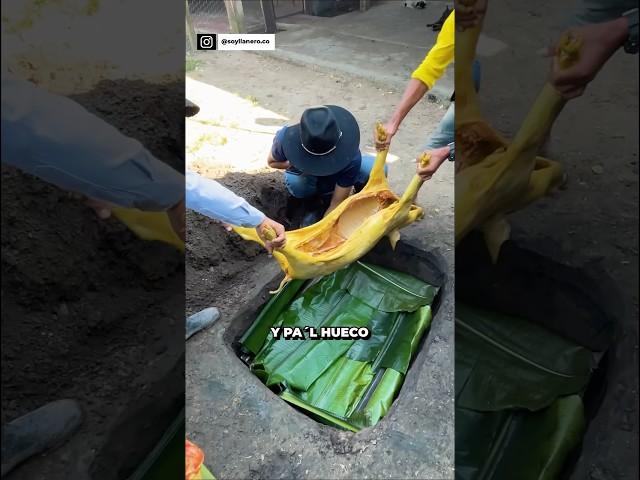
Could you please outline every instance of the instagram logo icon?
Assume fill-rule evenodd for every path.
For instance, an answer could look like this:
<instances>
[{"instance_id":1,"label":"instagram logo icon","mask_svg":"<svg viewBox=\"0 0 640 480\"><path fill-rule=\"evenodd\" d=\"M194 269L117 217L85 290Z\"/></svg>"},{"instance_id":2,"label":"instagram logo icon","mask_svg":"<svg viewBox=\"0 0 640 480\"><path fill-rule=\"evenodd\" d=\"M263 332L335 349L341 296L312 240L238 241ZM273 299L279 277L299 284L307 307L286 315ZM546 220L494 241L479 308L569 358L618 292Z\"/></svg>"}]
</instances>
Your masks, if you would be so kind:
<instances>
[{"instance_id":1,"label":"instagram logo icon","mask_svg":"<svg viewBox=\"0 0 640 480\"><path fill-rule=\"evenodd\" d=\"M198 50L216 50L216 34L197 34L197 46Z\"/></svg>"}]
</instances>

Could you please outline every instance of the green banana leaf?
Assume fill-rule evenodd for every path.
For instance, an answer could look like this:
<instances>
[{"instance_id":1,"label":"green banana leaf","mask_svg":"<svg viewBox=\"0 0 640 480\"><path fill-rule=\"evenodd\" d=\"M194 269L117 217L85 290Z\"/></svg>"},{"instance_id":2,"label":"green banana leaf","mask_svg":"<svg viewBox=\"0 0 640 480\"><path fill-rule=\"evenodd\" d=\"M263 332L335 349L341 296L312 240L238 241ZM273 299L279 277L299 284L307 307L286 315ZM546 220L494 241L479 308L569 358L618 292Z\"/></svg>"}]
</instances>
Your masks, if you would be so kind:
<instances>
[{"instance_id":1,"label":"green banana leaf","mask_svg":"<svg viewBox=\"0 0 640 480\"><path fill-rule=\"evenodd\" d=\"M379 367L390 368L402 373L406 374L411 360L417 351L420 340L426 330L429 326L432 318L430 306L426 305L413 312L399 316L397 324L395 324L385 343L374 360L374 370Z\"/></svg>"},{"instance_id":2,"label":"green banana leaf","mask_svg":"<svg viewBox=\"0 0 640 480\"><path fill-rule=\"evenodd\" d=\"M389 409L396 394L400 389L404 380L404 375L397 371L392 369L385 369L370 398L362 409L355 411L350 417L350 423L355 426L358 430L370 426L377 424L378 421L385 416Z\"/></svg>"},{"instance_id":3,"label":"green banana leaf","mask_svg":"<svg viewBox=\"0 0 640 480\"><path fill-rule=\"evenodd\" d=\"M358 262L349 268L342 271L346 274L346 288L352 296L360 299L378 311L389 312L395 312L399 311L412 312L424 305L428 305L432 303L438 291L438 288L421 281L412 276L386 268L372 265L361 262Z\"/></svg>"},{"instance_id":4,"label":"green banana leaf","mask_svg":"<svg viewBox=\"0 0 640 480\"><path fill-rule=\"evenodd\" d=\"M266 384L270 386L281 383L300 390L305 390L336 361L347 352L355 340L341 340L321 341L310 339L304 341L280 339L268 342L255 358L253 368L267 373ZM347 326L365 327L375 311L357 298L349 296L346 290L329 290L325 292L316 292L316 288L310 288L304 296L294 301L288 310L282 313L281 326L298 327L334 327ZM322 282L317 287L325 287Z\"/></svg>"},{"instance_id":5,"label":"green banana leaf","mask_svg":"<svg viewBox=\"0 0 640 480\"><path fill-rule=\"evenodd\" d=\"M580 443L585 430L584 404L581 397L589 381L594 362L592 352L560 337L542 327L521 319L483 310L458 303L456 311L456 480L554 480L560 475L569 455Z\"/></svg>"},{"instance_id":6,"label":"green banana leaf","mask_svg":"<svg viewBox=\"0 0 640 480\"><path fill-rule=\"evenodd\" d=\"M273 318L277 316L291 301L306 282L302 280L291 280L285 288L271 298L256 320L240 339L240 342L246 350L254 354L257 354L269 333L270 329L273 325Z\"/></svg>"},{"instance_id":7,"label":"green banana leaf","mask_svg":"<svg viewBox=\"0 0 640 480\"><path fill-rule=\"evenodd\" d=\"M496 411L513 408L521 408L535 411L549 406L560 397L582 392L588 383L594 363L592 352L551 333L542 327L521 319L456 304L456 406L478 411Z\"/></svg>"},{"instance_id":8,"label":"green banana leaf","mask_svg":"<svg viewBox=\"0 0 640 480\"><path fill-rule=\"evenodd\" d=\"M269 387L279 389L281 397L321 421L339 427L355 431L375 424L383 417L400 389L411 360L417 351L420 341L430 324L432 315L430 306L438 292L437 288L406 274L378 266L357 262L328 276L304 285L291 283L266 305L254 323L240 341L245 350L256 354L250 363L251 370ZM268 329L273 326L290 327L368 327L372 338L353 340L320 340L312 339L296 340L274 339Z\"/></svg>"},{"instance_id":9,"label":"green banana leaf","mask_svg":"<svg viewBox=\"0 0 640 480\"><path fill-rule=\"evenodd\" d=\"M180 414L172 423L158 443L143 462L127 480L166 480L174 478L179 478L184 475L185 451L184 443L185 433L185 425L184 408Z\"/></svg>"},{"instance_id":10,"label":"green banana leaf","mask_svg":"<svg viewBox=\"0 0 640 480\"><path fill-rule=\"evenodd\" d=\"M370 363L355 361L343 356L327 370L326 374L322 375L306 390L290 389L297 397L305 403L330 412L337 417L346 419L351 414L373 380L374 376Z\"/></svg>"},{"instance_id":11,"label":"green banana leaf","mask_svg":"<svg viewBox=\"0 0 640 480\"><path fill-rule=\"evenodd\" d=\"M216 480L212 473L207 469L205 465L201 465L200 475L200 479L198 480Z\"/></svg>"},{"instance_id":12,"label":"green banana leaf","mask_svg":"<svg viewBox=\"0 0 640 480\"><path fill-rule=\"evenodd\" d=\"M580 443L585 430L585 423L583 402L579 395L570 395L556 400L549 406L536 412L521 410L505 410L493 412L480 412L456 407L456 480L552 480L558 479L568 456Z\"/></svg>"}]
</instances>

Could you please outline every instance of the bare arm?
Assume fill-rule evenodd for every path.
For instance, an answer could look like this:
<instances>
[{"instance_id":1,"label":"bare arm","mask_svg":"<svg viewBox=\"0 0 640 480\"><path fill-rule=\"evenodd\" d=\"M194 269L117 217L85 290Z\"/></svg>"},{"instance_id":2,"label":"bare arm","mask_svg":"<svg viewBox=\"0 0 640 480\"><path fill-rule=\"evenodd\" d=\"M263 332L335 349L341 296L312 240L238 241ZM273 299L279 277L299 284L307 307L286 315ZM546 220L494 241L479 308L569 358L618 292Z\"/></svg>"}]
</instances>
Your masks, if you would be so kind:
<instances>
[{"instance_id":1,"label":"bare arm","mask_svg":"<svg viewBox=\"0 0 640 480\"><path fill-rule=\"evenodd\" d=\"M291 166L289 161L284 161L284 162L274 159L271 152L269 152L267 160L269 167L277 169L287 169Z\"/></svg>"},{"instance_id":2,"label":"bare arm","mask_svg":"<svg viewBox=\"0 0 640 480\"><path fill-rule=\"evenodd\" d=\"M376 149L381 150L388 147L392 137L397 131L401 123L409 112L426 93L428 90L428 86L420 80L412 78L409 82L399 104L395 110L389 121L385 123L384 128L387 133L386 142L382 143L376 141Z\"/></svg>"},{"instance_id":3,"label":"bare arm","mask_svg":"<svg viewBox=\"0 0 640 480\"><path fill-rule=\"evenodd\" d=\"M430 158L426 165L422 166L421 159L422 161L422 155L416 159L417 166L416 173L420 176L423 181L429 180L446 160L449 158L450 152L450 146L446 144L446 146L422 153L426 153L430 154Z\"/></svg>"},{"instance_id":4,"label":"bare arm","mask_svg":"<svg viewBox=\"0 0 640 480\"><path fill-rule=\"evenodd\" d=\"M329 214L332 210L336 208L339 204L350 196L353 187L341 187L336 185L330 204L325 214L325 216Z\"/></svg>"},{"instance_id":5,"label":"bare arm","mask_svg":"<svg viewBox=\"0 0 640 480\"><path fill-rule=\"evenodd\" d=\"M443 74L447 67L453 62L455 54L454 42L455 32L455 12L452 12L446 19L436 40L436 44L431 48L423 61L413 73L400 102L389 121L383 126L386 133L386 138L385 142L379 142L376 135L374 140L377 150L383 150L389 147L391 139L408 113Z\"/></svg>"},{"instance_id":6,"label":"bare arm","mask_svg":"<svg viewBox=\"0 0 640 480\"><path fill-rule=\"evenodd\" d=\"M400 103L394 112L389 122L396 130L409 112L425 94L428 90L428 86L421 81L411 78L401 99Z\"/></svg>"}]
</instances>

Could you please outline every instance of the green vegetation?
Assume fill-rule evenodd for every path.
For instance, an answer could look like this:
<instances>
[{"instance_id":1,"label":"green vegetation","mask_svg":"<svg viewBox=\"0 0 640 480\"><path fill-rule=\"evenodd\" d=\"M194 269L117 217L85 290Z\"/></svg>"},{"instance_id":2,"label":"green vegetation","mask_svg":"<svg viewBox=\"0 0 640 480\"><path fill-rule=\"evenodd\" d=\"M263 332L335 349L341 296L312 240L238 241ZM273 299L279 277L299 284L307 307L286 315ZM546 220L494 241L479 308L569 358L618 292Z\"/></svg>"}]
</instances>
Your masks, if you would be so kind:
<instances>
[{"instance_id":1,"label":"green vegetation","mask_svg":"<svg viewBox=\"0 0 640 480\"><path fill-rule=\"evenodd\" d=\"M198 138L193 144L187 146L187 150L190 154L194 154L198 152L204 145L209 144L216 144L222 146L228 144L228 138L225 136L221 136L215 135L211 133L205 133Z\"/></svg>"},{"instance_id":2,"label":"green vegetation","mask_svg":"<svg viewBox=\"0 0 640 480\"><path fill-rule=\"evenodd\" d=\"M247 100L253 105L251 106L257 106L258 104L258 100L255 96L251 95L249 95L244 98Z\"/></svg>"},{"instance_id":3,"label":"green vegetation","mask_svg":"<svg viewBox=\"0 0 640 480\"><path fill-rule=\"evenodd\" d=\"M202 135L191 145L187 146L187 151L192 154L198 152L205 144L213 142L214 138L212 134L207 133Z\"/></svg>"},{"instance_id":4,"label":"green vegetation","mask_svg":"<svg viewBox=\"0 0 640 480\"><path fill-rule=\"evenodd\" d=\"M186 60L186 64L185 68L186 72L188 72L195 71L197 68L201 63L202 62L196 59L187 57Z\"/></svg>"},{"instance_id":5,"label":"green vegetation","mask_svg":"<svg viewBox=\"0 0 640 480\"><path fill-rule=\"evenodd\" d=\"M196 119L196 121L204 125L219 127L220 127L224 126L218 121L209 119Z\"/></svg>"}]
</instances>

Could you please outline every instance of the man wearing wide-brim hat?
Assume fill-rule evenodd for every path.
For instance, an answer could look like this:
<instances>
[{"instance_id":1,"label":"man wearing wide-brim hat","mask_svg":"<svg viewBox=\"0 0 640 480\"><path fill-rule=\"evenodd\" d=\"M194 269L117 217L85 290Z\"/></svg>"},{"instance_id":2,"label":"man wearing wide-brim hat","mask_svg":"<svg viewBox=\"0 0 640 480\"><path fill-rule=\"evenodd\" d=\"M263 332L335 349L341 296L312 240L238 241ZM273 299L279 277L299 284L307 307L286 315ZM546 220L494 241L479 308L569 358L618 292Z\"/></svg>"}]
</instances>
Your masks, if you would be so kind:
<instances>
[{"instance_id":1,"label":"man wearing wide-brim hat","mask_svg":"<svg viewBox=\"0 0 640 480\"><path fill-rule=\"evenodd\" d=\"M294 197L302 199L331 194L331 200L325 214L331 211L351 194L354 188L357 192L367 183L374 161L372 156L362 156L359 146L360 134L358 123L352 114L344 108L333 105L326 105L309 108L304 111L298 124L283 127L276 133L268 159L269 166L285 170L285 184L290 194Z\"/></svg>"}]
</instances>

